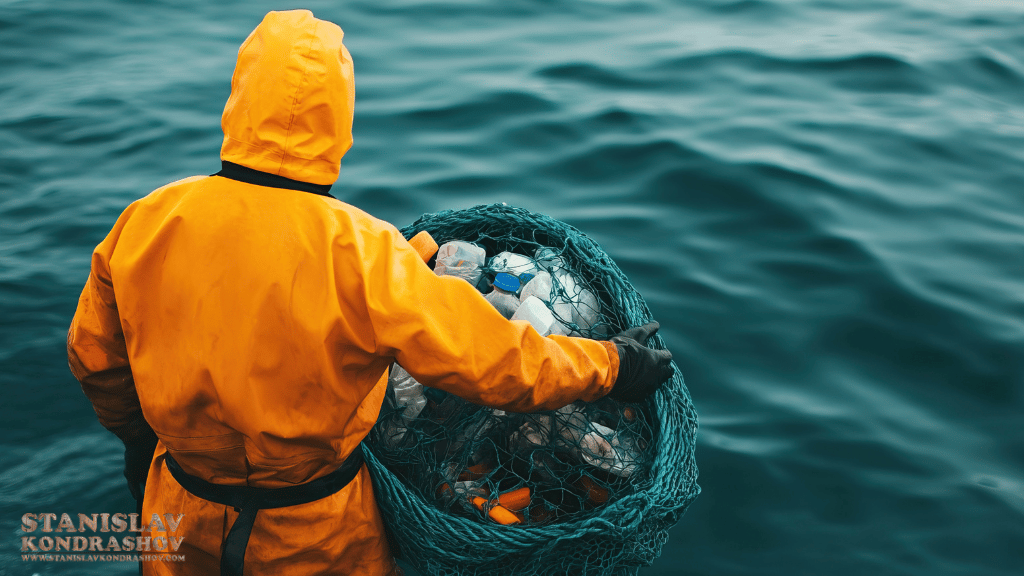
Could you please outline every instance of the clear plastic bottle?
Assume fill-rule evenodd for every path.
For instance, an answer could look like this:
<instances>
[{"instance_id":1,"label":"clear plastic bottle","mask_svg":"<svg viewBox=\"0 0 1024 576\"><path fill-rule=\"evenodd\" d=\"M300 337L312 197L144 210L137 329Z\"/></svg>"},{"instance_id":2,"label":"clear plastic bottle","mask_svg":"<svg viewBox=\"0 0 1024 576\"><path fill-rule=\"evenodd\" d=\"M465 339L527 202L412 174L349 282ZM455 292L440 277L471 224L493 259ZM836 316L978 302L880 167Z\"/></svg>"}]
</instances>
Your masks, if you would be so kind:
<instances>
[{"instance_id":1,"label":"clear plastic bottle","mask_svg":"<svg viewBox=\"0 0 1024 576\"><path fill-rule=\"evenodd\" d=\"M567 267L564 259L551 248L541 247L535 252L535 259L540 268L550 274L548 290L550 296L542 297L536 292L543 290L543 286L539 285L530 291L529 295L535 295L550 303L555 316L564 323L577 325L580 330L592 330L600 322L600 302L594 293L588 289L584 285ZM533 279L535 281L546 272L541 272ZM573 331L571 335L581 335L580 332Z\"/></svg>"},{"instance_id":2,"label":"clear plastic bottle","mask_svg":"<svg viewBox=\"0 0 1024 576\"><path fill-rule=\"evenodd\" d=\"M553 248L545 247L540 247L535 253L535 260L540 267L545 270L551 270L565 267L565 263L563 258L557 255Z\"/></svg>"},{"instance_id":3,"label":"clear plastic bottle","mask_svg":"<svg viewBox=\"0 0 1024 576\"><path fill-rule=\"evenodd\" d=\"M519 287L519 281L516 277L504 272L501 272L496 275L493 285L493 290L484 296L505 318L509 319L513 316L520 305L520 301L515 294Z\"/></svg>"},{"instance_id":4,"label":"clear plastic bottle","mask_svg":"<svg viewBox=\"0 0 1024 576\"><path fill-rule=\"evenodd\" d=\"M474 244L462 241L451 241L444 244L438 249L434 268L435 274L461 277L475 286L481 277L481 267L485 264L486 254L484 249Z\"/></svg>"},{"instance_id":5,"label":"clear plastic bottle","mask_svg":"<svg viewBox=\"0 0 1024 576\"><path fill-rule=\"evenodd\" d=\"M621 477L628 477L638 468L640 456L634 440L630 437L597 423L591 422L586 433L580 442L579 455L584 462Z\"/></svg>"},{"instance_id":6,"label":"clear plastic bottle","mask_svg":"<svg viewBox=\"0 0 1024 576\"><path fill-rule=\"evenodd\" d=\"M598 323L600 316L600 305L597 297L580 282L574 275L564 268L557 268L552 271L555 288L555 295L551 300L552 307L559 316L562 321L574 323L582 330L589 330ZM575 331L572 335L579 335Z\"/></svg>"},{"instance_id":7,"label":"clear plastic bottle","mask_svg":"<svg viewBox=\"0 0 1024 576\"><path fill-rule=\"evenodd\" d=\"M574 403L557 410L555 414L557 422L557 445L567 451L577 460L620 477L628 477L638 469L641 457L634 438L626 432L621 433L597 423L590 421L583 409Z\"/></svg>"},{"instance_id":8,"label":"clear plastic bottle","mask_svg":"<svg viewBox=\"0 0 1024 576\"><path fill-rule=\"evenodd\" d=\"M500 253L491 259L489 266L494 272L506 272L514 276L521 277L525 275L535 276L541 270L533 259L522 255L506 251Z\"/></svg>"},{"instance_id":9,"label":"clear plastic bottle","mask_svg":"<svg viewBox=\"0 0 1024 576\"><path fill-rule=\"evenodd\" d=\"M516 452L524 454L538 447L544 447L552 442L552 417L544 414L529 415L526 420L510 437L511 445Z\"/></svg>"},{"instance_id":10,"label":"clear plastic bottle","mask_svg":"<svg viewBox=\"0 0 1024 576\"><path fill-rule=\"evenodd\" d=\"M403 409L402 417L406 422L410 422L418 416L426 404L423 385L415 380L410 374L395 362L392 367L389 376L389 383L395 391L397 406Z\"/></svg>"},{"instance_id":11,"label":"clear plastic bottle","mask_svg":"<svg viewBox=\"0 0 1024 576\"><path fill-rule=\"evenodd\" d=\"M424 394L424 387L399 365L395 362L390 369L388 385L395 393L395 404L401 411L399 420L392 422L387 432L389 441L395 445L404 439L409 423L419 416L426 404L427 400Z\"/></svg>"}]
</instances>

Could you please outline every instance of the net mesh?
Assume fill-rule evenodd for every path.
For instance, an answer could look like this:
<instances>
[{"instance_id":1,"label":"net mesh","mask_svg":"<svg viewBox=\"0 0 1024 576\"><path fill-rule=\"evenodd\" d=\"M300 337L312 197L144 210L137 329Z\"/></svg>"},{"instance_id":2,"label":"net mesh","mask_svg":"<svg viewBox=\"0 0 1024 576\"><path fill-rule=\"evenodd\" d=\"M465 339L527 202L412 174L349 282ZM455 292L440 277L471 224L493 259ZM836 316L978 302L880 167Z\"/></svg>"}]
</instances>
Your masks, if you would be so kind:
<instances>
[{"instance_id":1,"label":"net mesh","mask_svg":"<svg viewBox=\"0 0 1024 576\"><path fill-rule=\"evenodd\" d=\"M670 381L644 403L626 404L607 398L591 403L577 402L554 411L518 415L472 404L445 392L420 385L397 364L392 367L388 396L365 449L379 503L396 554L426 574L629 574L654 561L667 539L667 533L699 492L694 452L697 418L678 367ZM595 242L573 227L546 216L502 204L425 215L401 231L408 239L425 229L440 244L456 240L477 244L493 259L468 280L488 292L500 271L513 271L524 282L545 272L551 281L534 284L554 324L553 332L600 339L651 320L649 309L619 269ZM506 252L522 255L518 271L499 255ZM653 348L665 348L657 334L646 343Z\"/></svg>"}]
</instances>

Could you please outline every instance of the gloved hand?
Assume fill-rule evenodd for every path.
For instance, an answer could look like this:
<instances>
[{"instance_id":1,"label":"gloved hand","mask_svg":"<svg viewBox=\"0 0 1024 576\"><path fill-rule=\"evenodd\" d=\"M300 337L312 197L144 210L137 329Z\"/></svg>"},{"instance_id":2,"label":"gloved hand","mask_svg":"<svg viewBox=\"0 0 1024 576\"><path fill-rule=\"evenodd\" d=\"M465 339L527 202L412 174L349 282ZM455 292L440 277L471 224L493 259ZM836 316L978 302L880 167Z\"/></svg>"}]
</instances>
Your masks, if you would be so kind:
<instances>
[{"instance_id":1,"label":"gloved hand","mask_svg":"<svg viewBox=\"0 0 1024 576\"><path fill-rule=\"evenodd\" d=\"M611 338L611 342L617 345L620 361L618 375L612 390L609 394L611 398L625 402L638 402L643 400L673 375L674 369L671 363L672 355L668 350L656 350L643 346L647 339L658 331L660 324L656 322L651 322L642 326L626 330Z\"/></svg>"},{"instance_id":2,"label":"gloved hand","mask_svg":"<svg viewBox=\"0 0 1024 576\"><path fill-rule=\"evenodd\" d=\"M129 489L136 501L141 502L146 481L158 440L157 436L145 420L134 422L130 427L131 429L121 436L125 447L124 458L125 462L124 469L124 475L128 483Z\"/></svg>"}]
</instances>

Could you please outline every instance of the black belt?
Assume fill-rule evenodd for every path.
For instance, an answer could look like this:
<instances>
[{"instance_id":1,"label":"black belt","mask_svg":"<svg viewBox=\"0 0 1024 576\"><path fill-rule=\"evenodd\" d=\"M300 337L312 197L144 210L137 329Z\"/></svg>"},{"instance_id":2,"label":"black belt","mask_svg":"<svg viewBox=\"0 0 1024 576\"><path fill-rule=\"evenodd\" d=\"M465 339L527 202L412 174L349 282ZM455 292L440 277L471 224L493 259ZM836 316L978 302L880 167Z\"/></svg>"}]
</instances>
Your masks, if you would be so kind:
<instances>
[{"instance_id":1,"label":"black belt","mask_svg":"<svg viewBox=\"0 0 1024 576\"><path fill-rule=\"evenodd\" d=\"M304 484L273 489L242 486L229 486L214 484L185 472L168 452L165 462L174 479L186 490L195 496L216 503L233 507L239 514L229 531L223 546L220 565L221 576L242 576L245 553L257 512L262 509L282 508L316 501L336 493L348 485L358 472L364 461L360 444L336 471Z\"/></svg>"}]
</instances>

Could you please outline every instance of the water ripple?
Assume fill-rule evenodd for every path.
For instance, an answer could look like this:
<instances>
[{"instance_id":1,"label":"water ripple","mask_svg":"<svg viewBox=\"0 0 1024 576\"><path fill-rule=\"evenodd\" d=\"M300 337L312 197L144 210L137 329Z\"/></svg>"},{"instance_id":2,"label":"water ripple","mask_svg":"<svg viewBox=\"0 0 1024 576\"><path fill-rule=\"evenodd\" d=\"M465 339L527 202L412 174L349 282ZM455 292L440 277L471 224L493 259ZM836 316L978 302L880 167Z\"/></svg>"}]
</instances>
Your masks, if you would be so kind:
<instances>
[{"instance_id":1,"label":"water ripple","mask_svg":"<svg viewBox=\"0 0 1024 576\"><path fill-rule=\"evenodd\" d=\"M599 241L644 295L683 371L702 419L697 453L703 493L673 532L662 558L643 574L809 574L1016 575L1024 561L1024 437L1018 419L1024 404L1024 286L1024 100L1024 6L993 0L965 3L882 0L854 3L825 0L569 1L338 3L312 1L315 14L342 23L357 69L355 140L333 192L340 198L402 226L425 212L504 200L563 219ZM120 478L118 441L101 430L67 368L64 339L93 250L126 204L171 180L217 171L221 116L237 47L272 3L151 2L127 10L117 1L43 3L31 0L0 5L0 326L0 381L5 434L0 457L0 531L16 536L18 516L29 509L112 510L131 507ZM3 557L0 572L22 571Z\"/></svg>"}]
</instances>

